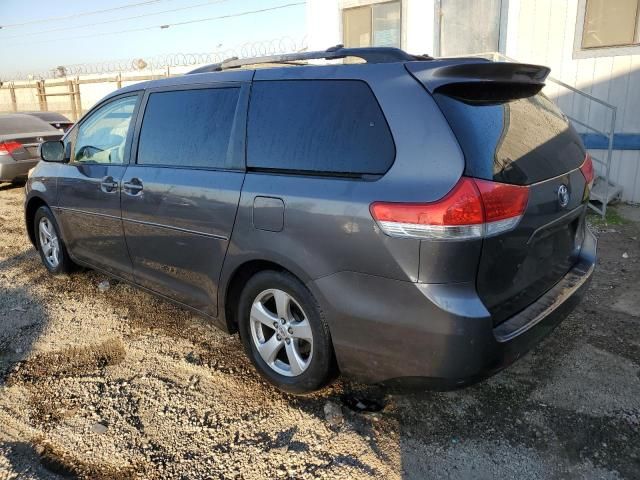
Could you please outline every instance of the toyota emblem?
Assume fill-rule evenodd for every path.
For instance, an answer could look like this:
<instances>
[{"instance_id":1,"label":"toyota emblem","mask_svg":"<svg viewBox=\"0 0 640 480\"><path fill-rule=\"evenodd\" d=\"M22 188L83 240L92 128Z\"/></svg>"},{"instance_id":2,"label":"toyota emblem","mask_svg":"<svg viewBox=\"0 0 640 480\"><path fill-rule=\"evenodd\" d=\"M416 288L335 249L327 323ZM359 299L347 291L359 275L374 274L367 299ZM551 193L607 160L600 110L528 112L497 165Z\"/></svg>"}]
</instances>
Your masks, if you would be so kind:
<instances>
[{"instance_id":1,"label":"toyota emblem","mask_svg":"<svg viewBox=\"0 0 640 480\"><path fill-rule=\"evenodd\" d=\"M558 201L561 208L565 208L569 204L570 198L569 190L568 189L566 185L561 185L558 190Z\"/></svg>"}]
</instances>

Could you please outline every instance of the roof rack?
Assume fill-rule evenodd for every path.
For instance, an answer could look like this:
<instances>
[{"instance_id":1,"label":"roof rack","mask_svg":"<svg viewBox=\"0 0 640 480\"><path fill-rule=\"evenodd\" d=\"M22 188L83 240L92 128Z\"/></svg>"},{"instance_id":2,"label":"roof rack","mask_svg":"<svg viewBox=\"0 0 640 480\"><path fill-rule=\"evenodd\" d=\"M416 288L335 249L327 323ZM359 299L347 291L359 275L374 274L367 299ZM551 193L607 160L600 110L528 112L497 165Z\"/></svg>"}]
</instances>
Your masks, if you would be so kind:
<instances>
[{"instance_id":1,"label":"roof rack","mask_svg":"<svg viewBox=\"0 0 640 480\"><path fill-rule=\"evenodd\" d=\"M188 72L188 74L211 72L216 72L234 68L238 68L249 65L272 64L305 65L295 62L318 59L341 59L347 57L357 57L369 63L385 63L422 60L432 60L429 55L412 55L398 48L384 47L346 48L340 44L323 51L299 52L241 59L234 57L225 60L219 63L204 66Z\"/></svg>"}]
</instances>

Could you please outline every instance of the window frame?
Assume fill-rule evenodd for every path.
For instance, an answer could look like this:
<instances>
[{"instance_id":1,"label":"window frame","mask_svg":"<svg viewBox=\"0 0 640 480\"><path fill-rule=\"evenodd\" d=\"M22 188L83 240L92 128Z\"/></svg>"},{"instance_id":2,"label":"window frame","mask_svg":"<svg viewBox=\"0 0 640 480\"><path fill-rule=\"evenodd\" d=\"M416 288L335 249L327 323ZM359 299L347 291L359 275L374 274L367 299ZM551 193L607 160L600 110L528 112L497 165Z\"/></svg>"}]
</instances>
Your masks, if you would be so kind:
<instances>
[{"instance_id":1,"label":"window frame","mask_svg":"<svg viewBox=\"0 0 640 480\"><path fill-rule=\"evenodd\" d=\"M69 136L70 152L69 165L77 166L88 165L126 166L130 164L132 156L131 151L134 130L139 114L143 93L143 89L124 93L108 98L92 107L75 126L63 137L63 141ZM137 97L136 104L133 111L125 142L124 155L124 161L121 163L108 164L92 161L75 161L75 154L77 138L80 130L85 123L98 111L102 108L112 103L128 97Z\"/></svg>"},{"instance_id":2,"label":"window frame","mask_svg":"<svg viewBox=\"0 0 640 480\"><path fill-rule=\"evenodd\" d=\"M374 6L389 4L398 4L400 11L400 20L399 18L400 30L399 34L400 42L397 48L402 48L405 44L405 33L406 31L404 9L405 11L405 0L372 0L367 3L362 4L358 3L351 5L345 5L340 12L341 16L340 21L342 43L346 46L345 39L345 13L352 10L367 8L370 10L370 29L369 31L371 43L373 43L374 33L373 24L374 26L374 21L373 10Z\"/></svg>"},{"instance_id":3,"label":"window frame","mask_svg":"<svg viewBox=\"0 0 640 480\"><path fill-rule=\"evenodd\" d=\"M364 78L328 78L285 78L263 79L253 80L252 84L258 82L264 83L271 82L281 83L286 82L328 82L345 81L362 83L367 88L378 107L387 129L393 150L392 158L388 166L384 172L380 173L356 173L293 169L287 168L256 167L248 165L249 158L248 153L248 140L245 146L245 163L247 172L308 177L358 181L377 181L386 175L393 167L397 158L397 144L390 124L383 107L371 85ZM247 136L249 129L249 118L251 105L249 101L245 123Z\"/></svg>"},{"instance_id":4,"label":"window frame","mask_svg":"<svg viewBox=\"0 0 640 480\"><path fill-rule=\"evenodd\" d=\"M588 0L579 0L574 39L573 59L581 59L602 57L609 56L617 56L636 55L640 54L640 0L635 0L639 3L636 15L636 29L635 36L637 39L636 43L622 45L598 47L583 47L583 39L585 23L586 23L587 5Z\"/></svg>"},{"instance_id":5,"label":"window frame","mask_svg":"<svg viewBox=\"0 0 640 480\"><path fill-rule=\"evenodd\" d=\"M236 81L224 82L173 85L164 87L149 88L145 90L140 106L140 110L136 121L130 158L132 159L131 164L143 168L164 168L186 170L211 171L244 172L246 168L246 128L250 87L249 82ZM238 100L232 126L228 149L231 149L234 167L212 167L196 166L154 164L148 163L138 164L138 153L141 130L150 95L156 93L202 89L216 89L235 88L239 90Z\"/></svg>"}]
</instances>

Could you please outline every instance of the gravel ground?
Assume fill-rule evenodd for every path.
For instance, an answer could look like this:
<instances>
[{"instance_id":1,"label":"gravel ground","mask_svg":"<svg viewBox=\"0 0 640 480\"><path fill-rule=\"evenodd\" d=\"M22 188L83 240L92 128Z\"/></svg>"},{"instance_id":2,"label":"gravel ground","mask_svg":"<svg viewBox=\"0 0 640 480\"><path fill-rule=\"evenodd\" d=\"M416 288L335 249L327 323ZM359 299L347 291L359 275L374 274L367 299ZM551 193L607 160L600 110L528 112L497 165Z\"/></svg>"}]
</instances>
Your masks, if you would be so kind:
<instances>
[{"instance_id":1,"label":"gravel ground","mask_svg":"<svg viewBox=\"0 0 640 480\"><path fill-rule=\"evenodd\" d=\"M63 277L49 277L25 235L22 216L23 189L0 185L0 477L25 479L73 477L86 478L476 478L640 478L640 224L616 218L615 224L598 224L600 264L587 299L544 343L512 367L480 384L457 392L394 395L342 382L314 396L301 398L282 394L263 382L243 356L238 338L221 333L190 313L127 286L113 283L103 292L97 287L106 277L88 270ZM345 395L383 398L384 409L376 413L357 413L343 402Z\"/></svg>"}]
</instances>

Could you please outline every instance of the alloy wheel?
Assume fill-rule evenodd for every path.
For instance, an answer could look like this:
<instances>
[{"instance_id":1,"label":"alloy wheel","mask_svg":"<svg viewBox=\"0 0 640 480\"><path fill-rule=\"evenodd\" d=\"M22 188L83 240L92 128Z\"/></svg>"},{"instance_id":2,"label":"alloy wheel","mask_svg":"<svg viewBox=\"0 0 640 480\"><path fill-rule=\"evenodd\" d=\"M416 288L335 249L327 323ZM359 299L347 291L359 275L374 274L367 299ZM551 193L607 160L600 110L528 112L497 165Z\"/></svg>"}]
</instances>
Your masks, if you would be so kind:
<instances>
[{"instance_id":1,"label":"alloy wheel","mask_svg":"<svg viewBox=\"0 0 640 480\"><path fill-rule=\"evenodd\" d=\"M260 293L255 299L252 305L250 316L251 336L255 347L261 357L268 366L277 373L285 376L292 377L302 374L310 365L313 353L313 336L311 326L307 316L297 301L290 295L282 290L276 289L269 289Z\"/></svg>"},{"instance_id":2,"label":"alloy wheel","mask_svg":"<svg viewBox=\"0 0 640 480\"><path fill-rule=\"evenodd\" d=\"M55 228L50 219L46 217L42 217L39 222L38 230L40 243L44 259L52 269L56 269L60 263L60 249L59 240Z\"/></svg>"}]
</instances>

